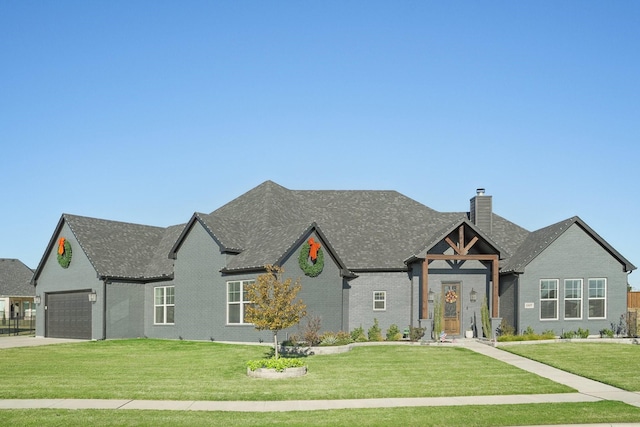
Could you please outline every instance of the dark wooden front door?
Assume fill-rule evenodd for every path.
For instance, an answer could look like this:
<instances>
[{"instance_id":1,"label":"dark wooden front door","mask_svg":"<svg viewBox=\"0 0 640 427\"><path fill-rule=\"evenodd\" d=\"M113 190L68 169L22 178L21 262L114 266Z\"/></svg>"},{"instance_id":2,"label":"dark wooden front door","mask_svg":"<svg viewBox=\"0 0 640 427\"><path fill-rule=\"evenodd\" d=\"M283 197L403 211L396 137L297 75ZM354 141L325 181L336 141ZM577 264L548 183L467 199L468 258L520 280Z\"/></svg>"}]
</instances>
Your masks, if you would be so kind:
<instances>
[{"instance_id":1,"label":"dark wooden front door","mask_svg":"<svg viewBox=\"0 0 640 427\"><path fill-rule=\"evenodd\" d=\"M442 300L444 311L443 309L444 317L444 330L447 335L460 335L460 283L454 283L452 284L443 284Z\"/></svg>"}]
</instances>

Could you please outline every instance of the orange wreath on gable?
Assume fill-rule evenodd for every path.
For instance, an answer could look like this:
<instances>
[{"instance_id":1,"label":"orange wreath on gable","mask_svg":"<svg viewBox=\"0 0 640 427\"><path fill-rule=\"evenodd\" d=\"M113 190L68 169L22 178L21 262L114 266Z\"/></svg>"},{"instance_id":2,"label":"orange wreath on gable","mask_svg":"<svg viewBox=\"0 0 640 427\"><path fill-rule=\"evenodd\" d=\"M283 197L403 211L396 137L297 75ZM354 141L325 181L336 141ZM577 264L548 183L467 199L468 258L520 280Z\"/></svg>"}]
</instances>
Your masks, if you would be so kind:
<instances>
[{"instance_id":1,"label":"orange wreath on gable","mask_svg":"<svg viewBox=\"0 0 640 427\"><path fill-rule=\"evenodd\" d=\"M71 245L66 238L62 237L58 240L57 259L60 266L64 268L68 268L71 261L72 253Z\"/></svg>"},{"instance_id":2,"label":"orange wreath on gable","mask_svg":"<svg viewBox=\"0 0 640 427\"><path fill-rule=\"evenodd\" d=\"M299 254L299 265L302 271L309 277L316 277L322 272L324 265L324 254L320 243L315 241L313 237L302 245Z\"/></svg>"}]
</instances>

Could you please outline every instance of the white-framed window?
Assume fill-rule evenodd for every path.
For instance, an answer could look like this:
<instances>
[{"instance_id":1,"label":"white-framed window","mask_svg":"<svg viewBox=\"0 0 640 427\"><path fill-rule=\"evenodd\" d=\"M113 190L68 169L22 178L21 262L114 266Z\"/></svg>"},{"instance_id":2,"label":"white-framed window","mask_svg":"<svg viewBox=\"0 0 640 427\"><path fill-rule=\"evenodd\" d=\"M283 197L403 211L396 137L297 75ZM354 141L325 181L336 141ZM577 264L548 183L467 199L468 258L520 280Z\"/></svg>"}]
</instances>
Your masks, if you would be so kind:
<instances>
[{"instance_id":1,"label":"white-framed window","mask_svg":"<svg viewBox=\"0 0 640 427\"><path fill-rule=\"evenodd\" d=\"M166 286L162 287L154 287L154 324L174 324L175 298L175 286Z\"/></svg>"},{"instance_id":2,"label":"white-framed window","mask_svg":"<svg viewBox=\"0 0 640 427\"><path fill-rule=\"evenodd\" d=\"M248 300L247 291L247 287L255 282L254 280L240 280L236 281L231 281L227 282L227 324L250 324L245 321L245 308L252 302Z\"/></svg>"},{"instance_id":3,"label":"white-framed window","mask_svg":"<svg viewBox=\"0 0 640 427\"><path fill-rule=\"evenodd\" d=\"M376 311L385 311L386 309L386 291L374 291L373 294L373 310Z\"/></svg>"},{"instance_id":4,"label":"white-framed window","mask_svg":"<svg viewBox=\"0 0 640 427\"><path fill-rule=\"evenodd\" d=\"M558 279L542 279L540 282L540 320L558 320Z\"/></svg>"},{"instance_id":5,"label":"white-framed window","mask_svg":"<svg viewBox=\"0 0 640 427\"><path fill-rule=\"evenodd\" d=\"M583 283L582 279L564 279L564 319L582 319L582 293Z\"/></svg>"},{"instance_id":6,"label":"white-framed window","mask_svg":"<svg viewBox=\"0 0 640 427\"><path fill-rule=\"evenodd\" d=\"M599 319L606 318L606 279L602 278L590 278L588 281L588 308L589 312L588 315L590 319Z\"/></svg>"}]
</instances>

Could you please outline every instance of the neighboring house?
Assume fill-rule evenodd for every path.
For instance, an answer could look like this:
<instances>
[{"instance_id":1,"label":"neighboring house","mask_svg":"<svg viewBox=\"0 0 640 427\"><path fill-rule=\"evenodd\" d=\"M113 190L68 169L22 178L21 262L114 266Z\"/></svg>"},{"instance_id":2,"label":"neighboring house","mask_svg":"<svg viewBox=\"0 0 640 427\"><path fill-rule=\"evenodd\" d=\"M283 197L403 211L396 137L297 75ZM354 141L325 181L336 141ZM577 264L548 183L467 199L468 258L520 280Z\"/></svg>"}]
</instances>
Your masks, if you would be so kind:
<instances>
[{"instance_id":1,"label":"neighboring house","mask_svg":"<svg viewBox=\"0 0 640 427\"><path fill-rule=\"evenodd\" d=\"M35 289L31 283L33 275L33 271L23 263L16 259L10 259L0 258L0 323L0 327L7 324L10 319L27 319L35 315L34 302Z\"/></svg>"},{"instance_id":2,"label":"neighboring house","mask_svg":"<svg viewBox=\"0 0 640 427\"><path fill-rule=\"evenodd\" d=\"M63 214L33 277L39 299L36 336L100 339L134 337L251 342L272 339L268 331L258 331L244 320L245 286L254 281L268 263L284 266L286 277L303 279L299 297L304 300L311 315L320 317L323 331L349 331L360 326L366 329L377 319L383 331L394 323L402 330L410 326L427 328L427 337L432 336L433 306L438 301L443 304L445 333L461 337L468 328L481 337L481 305L486 297L495 328L503 318L518 331L531 327L537 332L552 330L556 333L583 328L596 335L626 312L627 274L636 268L577 216L531 232L492 212L492 197L479 190L471 200L469 212L438 212L394 191L321 191L289 190L269 180L209 214L195 213L186 223L165 228ZM317 251L315 263L310 257Z\"/></svg>"}]
</instances>

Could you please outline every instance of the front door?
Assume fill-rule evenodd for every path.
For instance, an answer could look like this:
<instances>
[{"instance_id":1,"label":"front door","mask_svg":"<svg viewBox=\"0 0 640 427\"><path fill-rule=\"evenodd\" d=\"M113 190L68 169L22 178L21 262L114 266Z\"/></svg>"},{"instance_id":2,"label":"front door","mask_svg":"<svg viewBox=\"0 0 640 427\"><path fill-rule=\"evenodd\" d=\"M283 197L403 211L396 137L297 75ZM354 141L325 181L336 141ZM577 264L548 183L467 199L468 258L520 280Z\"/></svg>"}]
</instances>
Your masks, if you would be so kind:
<instances>
[{"instance_id":1,"label":"front door","mask_svg":"<svg viewBox=\"0 0 640 427\"><path fill-rule=\"evenodd\" d=\"M442 294L443 295L444 319L444 330L447 335L460 335L460 284L458 283L442 284L443 291Z\"/></svg>"}]
</instances>

